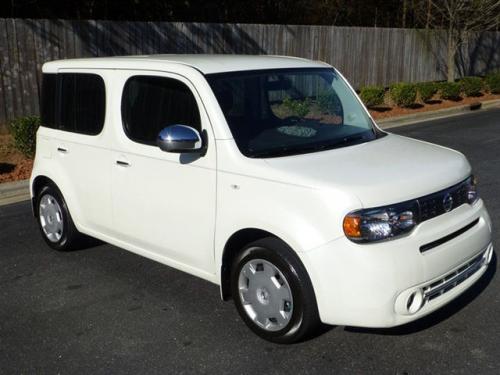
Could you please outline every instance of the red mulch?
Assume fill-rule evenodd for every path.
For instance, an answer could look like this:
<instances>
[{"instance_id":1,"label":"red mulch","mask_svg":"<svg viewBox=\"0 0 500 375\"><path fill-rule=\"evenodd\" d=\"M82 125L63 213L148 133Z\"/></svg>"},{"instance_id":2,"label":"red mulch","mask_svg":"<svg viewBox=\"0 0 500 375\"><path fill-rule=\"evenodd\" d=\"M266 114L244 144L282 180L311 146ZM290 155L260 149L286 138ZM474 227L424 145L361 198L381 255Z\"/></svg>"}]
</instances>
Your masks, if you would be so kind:
<instances>
[{"instance_id":1,"label":"red mulch","mask_svg":"<svg viewBox=\"0 0 500 375\"><path fill-rule=\"evenodd\" d=\"M27 158L13 147L11 137L8 135L0 135L0 183L28 179L30 176L33 164L33 160Z\"/></svg>"},{"instance_id":2,"label":"red mulch","mask_svg":"<svg viewBox=\"0 0 500 375\"><path fill-rule=\"evenodd\" d=\"M469 105L489 100L500 99L500 95L486 93L479 97L469 97L463 98L457 101L445 100L433 100L426 104L419 103L414 106L414 108L402 108L394 106L382 106L375 108L371 108L369 111L374 119L381 119L386 118L406 115L421 112L431 111L463 105Z\"/></svg>"}]
</instances>

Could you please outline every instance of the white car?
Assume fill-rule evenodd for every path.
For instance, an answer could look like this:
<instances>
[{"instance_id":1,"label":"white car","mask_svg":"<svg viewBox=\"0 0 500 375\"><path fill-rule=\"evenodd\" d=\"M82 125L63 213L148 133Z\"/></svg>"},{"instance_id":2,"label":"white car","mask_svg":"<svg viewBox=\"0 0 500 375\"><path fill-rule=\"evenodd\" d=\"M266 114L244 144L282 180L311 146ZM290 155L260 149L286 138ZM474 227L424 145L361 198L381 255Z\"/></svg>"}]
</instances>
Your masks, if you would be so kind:
<instances>
[{"instance_id":1,"label":"white car","mask_svg":"<svg viewBox=\"0 0 500 375\"><path fill-rule=\"evenodd\" d=\"M369 327L393 327L421 318L457 297L481 277L492 258L491 222L483 202L478 196L469 163L460 152L385 132L379 129L351 87L337 70L325 63L296 58L274 56L184 55L156 55L55 61L44 64L41 104L43 126L38 130L36 155L31 183L34 212L47 244L58 251L79 247L88 235L218 284L224 300L232 298L242 319L256 333L267 340L283 343L299 341L314 333L319 323Z\"/></svg>"}]
</instances>

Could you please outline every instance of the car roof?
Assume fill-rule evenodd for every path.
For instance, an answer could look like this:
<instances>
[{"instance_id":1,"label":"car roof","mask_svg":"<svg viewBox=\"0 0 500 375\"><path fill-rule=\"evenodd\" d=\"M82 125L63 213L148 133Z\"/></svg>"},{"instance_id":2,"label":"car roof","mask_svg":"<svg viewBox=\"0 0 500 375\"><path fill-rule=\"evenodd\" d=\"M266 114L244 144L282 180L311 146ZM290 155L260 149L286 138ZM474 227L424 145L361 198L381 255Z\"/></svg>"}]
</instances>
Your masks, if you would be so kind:
<instances>
[{"instance_id":1,"label":"car roof","mask_svg":"<svg viewBox=\"0 0 500 375\"><path fill-rule=\"evenodd\" d=\"M47 73L51 72L55 72L59 69L75 69L79 68L86 69L139 69L158 69L158 66L169 64L178 64L191 67L198 70L204 74L208 74L239 71L285 68L306 68L329 67L331 66L323 62L294 57L269 55L241 55L219 54L160 54L156 55L146 55L90 58L83 58L51 61L43 65L43 71Z\"/></svg>"}]
</instances>

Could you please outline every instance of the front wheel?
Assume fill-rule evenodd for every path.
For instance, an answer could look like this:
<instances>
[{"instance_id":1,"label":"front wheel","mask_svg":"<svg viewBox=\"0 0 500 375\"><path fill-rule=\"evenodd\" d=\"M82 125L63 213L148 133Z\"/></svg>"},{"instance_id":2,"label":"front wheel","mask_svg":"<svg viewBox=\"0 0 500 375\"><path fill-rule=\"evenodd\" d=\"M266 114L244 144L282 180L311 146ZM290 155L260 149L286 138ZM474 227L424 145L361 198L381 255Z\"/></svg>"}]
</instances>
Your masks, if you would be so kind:
<instances>
[{"instance_id":1,"label":"front wheel","mask_svg":"<svg viewBox=\"0 0 500 375\"><path fill-rule=\"evenodd\" d=\"M314 293L308 274L301 262L289 247L278 239L270 237L252 243L245 247L234 261L231 274L231 283L232 295L237 309L240 315L249 328L261 337L269 341L286 344L300 341L312 335L319 323L318 311Z\"/></svg>"}]
</instances>

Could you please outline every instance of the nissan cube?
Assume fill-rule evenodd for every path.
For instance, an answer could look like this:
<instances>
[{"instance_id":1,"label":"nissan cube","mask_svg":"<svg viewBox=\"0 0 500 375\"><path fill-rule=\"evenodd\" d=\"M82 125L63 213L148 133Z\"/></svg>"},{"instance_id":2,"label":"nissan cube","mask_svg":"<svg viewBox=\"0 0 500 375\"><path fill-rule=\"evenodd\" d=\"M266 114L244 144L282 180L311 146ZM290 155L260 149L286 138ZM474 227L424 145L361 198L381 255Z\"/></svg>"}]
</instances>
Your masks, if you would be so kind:
<instances>
[{"instance_id":1,"label":"nissan cube","mask_svg":"<svg viewBox=\"0 0 500 375\"><path fill-rule=\"evenodd\" d=\"M259 336L274 342L292 343L312 335L319 324L389 328L416 320L445 305L473 285L484 273L492 258L491 221L476 188L476 182L467 159L458 151L382 131L375 123L353 89L337 70L325 63L290 57L225 55L154 55L55 61L44 64L41 100L42 126L38 129L36 155L30 183L34 213L45 241L54 249L64 251L82 247L90 236L220 285L222 300L232 299L242 320Z\"/></svg>"}]
</instances>

